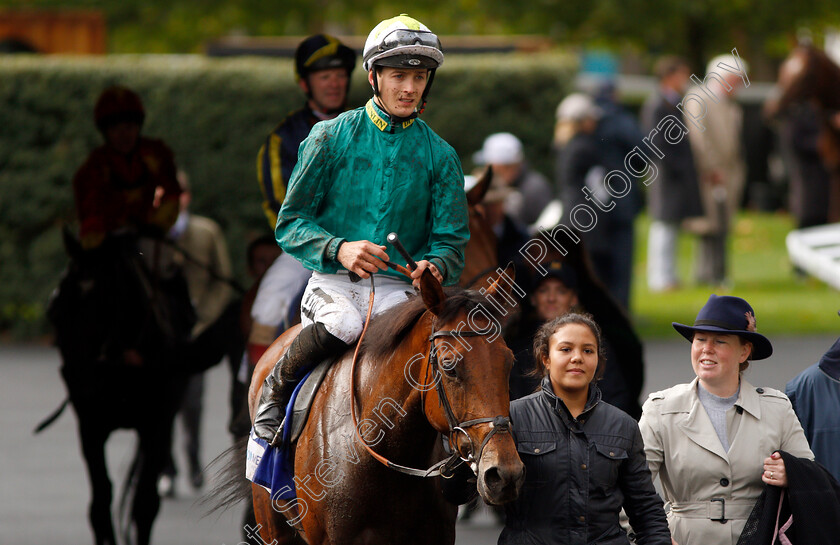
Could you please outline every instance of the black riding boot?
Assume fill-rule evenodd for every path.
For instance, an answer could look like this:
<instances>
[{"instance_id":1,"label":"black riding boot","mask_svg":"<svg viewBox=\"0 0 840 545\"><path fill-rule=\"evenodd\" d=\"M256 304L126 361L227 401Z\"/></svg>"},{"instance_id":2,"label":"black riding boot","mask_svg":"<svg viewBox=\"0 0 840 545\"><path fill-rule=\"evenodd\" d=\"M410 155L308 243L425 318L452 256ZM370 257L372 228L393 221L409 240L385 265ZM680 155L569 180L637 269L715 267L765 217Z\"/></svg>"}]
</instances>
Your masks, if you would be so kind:
<instances>
[{"instance_id":1,"label":"black riding boot","mask_svg":"<svg viewBox=\"0 0 840 545\"><path fill-rule=\"evenodd\" d=\"M288 349L265 379L254 422L254 429L257 436L267 441L274 446L279 443L282 436L282 428L284 421L284 411L298 382L310 368L328 357L336 354L347 347L346 343L328 332L322 323L317 322L302 329L298 336L293 340Z\"/></svg>"}]
</instances>

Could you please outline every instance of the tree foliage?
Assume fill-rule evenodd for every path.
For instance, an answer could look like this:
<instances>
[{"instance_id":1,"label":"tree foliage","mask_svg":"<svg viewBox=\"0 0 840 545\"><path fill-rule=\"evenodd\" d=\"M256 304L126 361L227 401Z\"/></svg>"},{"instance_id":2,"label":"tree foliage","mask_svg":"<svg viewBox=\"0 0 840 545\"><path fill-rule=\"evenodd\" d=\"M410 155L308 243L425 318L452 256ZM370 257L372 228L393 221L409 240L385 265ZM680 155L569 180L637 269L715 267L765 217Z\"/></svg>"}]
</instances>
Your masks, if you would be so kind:
<instances>
[{"instance_id":1,"label":"tree foliage","mask_svg":"<svg viewBox=\"0 0 840 545\"><path fill-rule=\"evenodd\" d=\"M700 0L685 2L674 0L535 0L526 3L503 0L427 0L414 6L394 7L392 2L376 0L288 0L269 2L259 0L78 0L72 7L101 10L106 15L109 31L109 51L116 53L181 53L200 52L208 40L231 34L257 36L302 35L325 31L340 35L365 35L381 19L395 15L398 9L406 10L440 34L492 35L497 34L532 34L548 36L565 45L604 46L616 49L631 47L644 52L684 54L697 62L734 46L751 55L781 57L786 52L789 39L801 25L812 26L819 32L824 25L840 22L840 9L831 0L807 0L800 2L785 0ZM12 8L67 8L64 0L6 0L5 6Z\"/></svg>"}]
</instances>

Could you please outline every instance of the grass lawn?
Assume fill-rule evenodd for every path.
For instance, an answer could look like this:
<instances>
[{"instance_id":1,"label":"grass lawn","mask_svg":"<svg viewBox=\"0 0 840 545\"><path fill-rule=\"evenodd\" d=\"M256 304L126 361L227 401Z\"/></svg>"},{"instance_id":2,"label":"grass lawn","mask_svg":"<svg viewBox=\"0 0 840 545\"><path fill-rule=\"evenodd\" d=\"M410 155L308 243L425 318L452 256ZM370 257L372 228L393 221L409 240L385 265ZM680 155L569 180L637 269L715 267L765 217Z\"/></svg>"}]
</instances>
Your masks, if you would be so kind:
<instances>
[{"instance_id":1,"label":"grass lawn","mask_svg":"<svg viewBox=\"0 0 840 545\"><path fill-rule=\"evenodd\" d=\"M794 277L785 244L785 235L794 228L792 218L787 214L745 212L739 215L730 239L728 270L732 284L726 288L697 285L694 281L693 267L695 250L695 237L682 233L679 242L678 267L683 288L665 293L650 293L646 283L646 258L649 217L641 216L636 223L636 248L631 309L638 332L644 339L669 338L676 334L671 326L672 321L691 324L711 293L733 295L746 299L754 308L757 320L757 330L772 337L777 335L840 334L840 317L836 314L840 306L840 292L811 277L799 278Z\"/></svg>"}]
</instances>

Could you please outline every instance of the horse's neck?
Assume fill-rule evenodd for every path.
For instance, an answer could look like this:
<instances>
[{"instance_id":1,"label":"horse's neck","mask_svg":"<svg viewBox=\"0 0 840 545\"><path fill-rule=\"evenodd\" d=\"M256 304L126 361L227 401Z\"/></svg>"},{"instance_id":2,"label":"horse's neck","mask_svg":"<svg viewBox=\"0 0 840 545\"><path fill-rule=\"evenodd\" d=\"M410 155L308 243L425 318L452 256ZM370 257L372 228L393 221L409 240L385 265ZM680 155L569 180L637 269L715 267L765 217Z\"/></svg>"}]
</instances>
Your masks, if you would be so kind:
<instances>
[{"instance_id":1,"label":"horse's neck","mask_svg":"<svg viewBox=\"0 0 840 545\"><path fill-rule=\"evenodd\" d=\"M364 426L372 428L375 423L387 436L390 444L398 444L409 450L436 437L436 432L426 418L423 405L425 395L433 395L433 390L422 394L420 385L425 384L428 364L429 336L431 332L431 325L428 316L423 316L414 326L389 359L380 361L367 361L363 381L357 389L364 396L361 400L360 429ZM365 419L373 423L362 424ZM429 372L429 382L433 374Z\"/></svg>"},{"instance_id":2,"label":"horse's neck","mask_svg":"<svg viewBox=\"0 0 840 545\"><path fill-rule=\"evenodd\" d=\"M837 91L840 87L840 66L834 63L827 55L822 61L820 68L822 72L822 77L819 82L818 96L822 106L829 109L836 110L840 109L840 95Z\"/></svg>"}]
</instances>

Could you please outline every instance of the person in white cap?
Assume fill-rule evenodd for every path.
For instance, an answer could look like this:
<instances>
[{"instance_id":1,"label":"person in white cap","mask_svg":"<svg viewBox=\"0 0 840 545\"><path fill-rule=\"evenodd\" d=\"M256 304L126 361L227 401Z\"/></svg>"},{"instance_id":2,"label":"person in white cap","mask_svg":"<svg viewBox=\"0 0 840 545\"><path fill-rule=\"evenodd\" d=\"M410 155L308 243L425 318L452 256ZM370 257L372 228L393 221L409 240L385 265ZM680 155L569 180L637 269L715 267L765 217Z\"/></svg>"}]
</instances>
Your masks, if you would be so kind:
<instances>
[{"instance_id":1,"label":"person in white cap","mask_svg":"<svg viewBox=\"0 0 840 545\"><path fill-rule=\"evenodd\" d=\"M477 165L492 165L493 177L514 190L506 199L505 210L507 215L524 227L530 226L539 218L540 214L552 198L552 189L547 179L542 174L531 169L525 160L522 143L516 136L508 132L491 134L486 138L480 151L476 152L472 158Z\"/></svg>"},{"instance_id":2,"label":"person in white cap","mask_svg":"<svg viewBox=\"0 0 840 545\"><path fill-rule=\"evenodd\" d=\"M558 192L563 205L563 216L560 223L568 226L574 224L571 219L577 206L591 206L596 201L599 209L593 228L579 234L591 259L595 274L626 310L628 303L626 295L630 291L622 288L627 280L620 278L620 272L629 268L619 263L624 250L616 243L619 237L628 232L632 233L632 221L626 222L623 217L613 213L617 205L604 186L604 178L609 170L605 160L605 143L596 138L596 132L602 112L590 96L582 93L571 93L558 105L555 145L557 151L556 174Z\"/></svg>"},{"instance_id":3,"label":"person in white cap","mask_svg":"<svg viewBox=\"0 0 840 545\"><path fill-rule=\"evenodd\" d=\"M301 145L275 229L276 238L281 248L313 272L300 303L303 329L266 378L254 421L254 435L275 447L281 439L284 408L294 388L306 371L327 357L340 353L360 337L368 302L370 282L354 283L354 275L368 280L374 272L376 296L373 312L378 313L405 300L426 268L444 285L457 284L464 266L464 249L469 238L468 217L463 171L456 151L417 117L423 111L435 73L444 60L439 39L422 23L404 14L380 22L371 32L364 46L363 62L374 96L362 107L316 124ZM410 279L388 269L386 262L398 254L385 238L391 232L397 232L404 247L418 265Z\"/></svg>"}]
</instances>

